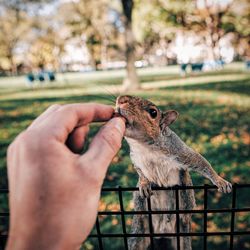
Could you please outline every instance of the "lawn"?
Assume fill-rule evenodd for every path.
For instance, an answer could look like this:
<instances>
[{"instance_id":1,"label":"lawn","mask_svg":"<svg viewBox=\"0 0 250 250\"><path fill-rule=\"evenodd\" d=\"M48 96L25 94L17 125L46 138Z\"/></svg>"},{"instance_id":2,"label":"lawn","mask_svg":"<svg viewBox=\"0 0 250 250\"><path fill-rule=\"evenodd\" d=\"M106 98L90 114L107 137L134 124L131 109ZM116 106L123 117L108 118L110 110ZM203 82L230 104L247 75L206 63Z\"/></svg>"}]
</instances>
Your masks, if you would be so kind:
<instances>
[{"instance_id":1,"label":"lawn","mask_svg":"<svg viewBox=\"0 0 250 250\"><path fill-rule=\"evenodd\" d=\"M237 64L227 65L223 70L218 71L192 75L182 78L178 74L178 68L174 66L139 70L139 75L142 83L143 89L134 94L150 99L162 109L176 109L180 114L179 120L171 127L186 143L204 155L220 175L234 183L250 183L250 160L249 156L250 136L249 132L250 116L250 73L245 71L243 64ZM29 125L31 121L49 106L55 103L92 102L106 103L112 105L110 92L117 95L124 74L124 70L116 71L80 73L59 75L56 83L26 88L24 77L0 79L0 188L7 187L6 168L6 149L15 136ZM104 187L123 186L136 186L137 178L129 157L127 144L123 141L123 146L118 155L114 159L104 183ZM228 230L230 226L230 215L209 214L208 231L221 230ZM102 232L121 232L121 219L116 216L104 216L100 218ZM231 196L210 191L209 195L210 199L209 206L214 207L230 207ZM100 204L100 210L119 210L118 197L112 193L103 194ZM208 238L209 249L228 249L229 236ZM238 213L236 217L236 229L245 230L250 227L250 215L246 213ZM234 238L237 246L233 249L250 249L250 239L240 236ZM249 194L243 190L237 197L237 206L244 207L250 206ZM105 249L123 249L121 239L113 240L108 239L104 241ZM196 214L193 218L192 231L202 230L202 217ZM0 212L8 212L7 195L0 194ZM202 185L210 182L192 172L193 184ZM6 232L8 227L8 218L0 217L0 233ZM91 239L84 244L83 249L98 249L96 240ZM123 199L127 210L132 210L131 199L132 195L128 192ZM88 139L89 142L100 126L94 123ZM200 249L201 240L194 237L194 249ZM202 205L202 194L196 193L198 207ZM132 221L129 216L126 220L128 229Z\"/></svg>"}]
</instances>

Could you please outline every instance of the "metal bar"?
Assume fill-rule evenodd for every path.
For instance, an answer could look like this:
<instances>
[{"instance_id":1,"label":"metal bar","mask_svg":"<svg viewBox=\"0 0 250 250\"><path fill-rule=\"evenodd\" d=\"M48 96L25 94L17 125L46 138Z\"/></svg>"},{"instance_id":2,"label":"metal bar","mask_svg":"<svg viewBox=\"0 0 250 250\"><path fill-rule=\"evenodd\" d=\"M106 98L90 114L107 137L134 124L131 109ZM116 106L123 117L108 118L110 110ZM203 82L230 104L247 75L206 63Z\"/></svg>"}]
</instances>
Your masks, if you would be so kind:
<instances>
[{"instance_id":1,"label":"metal bar","mask_svg":"<svg viewBox=\"0 0 250 250\"><path fill-rule=\"evenodd\" d=\"M204 189L204 187L203 185L189 186L181 186L175 185L177 186L169 187L152 187L152 190L174 190L178 189L179 190L196 189ZM121 187L121 190L124 191L137 191L140 189L137 187ZM103 186L102 191L116 191L119 189L116 187L104 187ZM237 189L239 188L243 188L250 187L250 184L232 184L234 185L232 186L237 185ZM205 188L210 189L217 189L217 186L213 185L206 185L207 187ZM8 189L6 188L0 188L0 193L8 193Z\"/></svg>"},{"instance_id":2,"label":"metal bar","mask_svg":"<svg viewBox=\"0 0 250 250\"><path fill-rule=\"evenodd\" d=\"M230 232L205 232L207 233L199 232L194 233L194 232L189 233L185 233L179 232L181 233L154 233L153 236L156 237L177 237L178 235L182 237L187 236L200 236L200 237L205 235L208 236L228 236L232 233ZM151 234L149 233L139 234L135 234L129 233L125 234L119 233L121 234L110 234L104 233L100 235L103 237L101 238L110 237L122 237L126 236L127 237L150 237ZM249 235L250 233L250 231L234 231L234 235ZM89 237L93 237L95 238L99 236L96 234L91 234L93 235L89 235Z\"/></svg>"},{"instance_id":3,"label":"metal bar","mask_svg":"<svg viewBox=\"0 0 250 250\"><path fill-rule=\"evenodd\" d=\"M119 200L121 213L122 227L124 236L126 233L126 224L125 220L124 211L123 201L121 188L119 185ZM128 244L127 237L125 236L123 237L125 249L128 250Z\"/></svg>"},{"instance_id":4,"label":"metal bar","mask_svg":"<svg viewBox=\"0 0 250 250\"><path fill-rule=\"evenodd\" d=\"M189 213L194 214L204 214L204 212L207 213L226 213L226 212L230 213L235 212L250 212L250 207L248 208L243 208L225 209L209 209L191 210L179 210L178 213L181 214L185 214ZM125 215L148 214L149 214L149 212L147 211L122 211L124 212L118 211L101 211L103 212L98 212L98 215L121 215L122 213ZM163 210L159 211L151 211L150 213L153 214L176 214L176 210ZM7 212L2 212L1 214L0 212L0 217L5 217L9 216L9 213Z\"/></svg>"},{"instance_id":5,"label":"metal bar","mask_svg":"<svg viewBox=\"0 0 250 250\"><path fill-rule=\"evenodd\" d=\"M204 186L200 186L202 185L198 186L183 186L165 187L152 187L152 190L185 190L194 189L192 190L199 189L204 189ZM121 187L121 190L124 191L137 191L140 189L137 187ZM117 187L113 187L109 188L108 187L104 187L103 189L102 187L102 192L118 191L118 189ZM250 187L250 184L235 184L232 186L237 185L237 189L239 188L243 188ZM217 186L213 185L207 185L206 189L217 189ZM1 190L0 188L0 193L8 193L8 189L4 188L2 188Z\"/></svg>"},{"instance_id":6,"label":"metal bar","mask_svg":"<svg viewBox=\"0 0 250 250\"><path fill-rule=\"evenodd\" d=\"M237 212L249 212L250 210L250 206L249 208L245 208L239 209L241 208L229 209L209 209L191 210L179 210L178 212L179 214L194 213L194 214L198 213L205 213L203 212L210 213L224 213L229 212L231 213L232 211ZM153 211L154 210L150 211L150 214L176 214L176 210L169 210ZM149 214L149 212L147 211L124 211L124 214L128 215L139 214ZM104 211L97 213L100 215L108 215L113 214L111 215L121 214L121 212L119 211Z\"/></svg>"},{"instance_id":7,"label":"metal bar","mask_svg":"<svg viewBox=\"0 0 250 250\"><path fill-rule=\"evenodd\" d=\"M102 238L111 237L125 237L123 236L130 237L150 237L150 233L139 234L127 233L126 234L120 233L113 233L115 234L109 233L98 233L96 234L92 234L87 237L96 238L97 238L101 236ZM181 231L178 235L183 236L205 236L203 235L210 236L227 236L231 235L231 232L223 232L219 231L221 232L205 232L207 233L201 232L197 232L183 233ZM154 233L154 237L176 237L178 233ZM233 234L237 236L244 235L250 235L250 231L234 231ZM8 237L8 235L1 235L0 233L0 239L7 239Z\"/></svg>"},{"instance_id":8,"label":"metal bar","mask_svg":"<svg viewBox=\"0 0 250 250\"><path fill-rule=\"evenodd\" d=\"M96 224L96 229L97 233L96 237L98 238L99 245L99 249L102 250L103 250L103 248L102 237L103 237L101 233L100 228L99 219L97 215Z\"/></svg>"},{"instance_id":9,"label":"metal bar","mask_svg":"<svg viewBox=\"0 0 250 250\"><path fill-rule=\"evenodd\" d=\"M208 190L206 189L206 185L203 187L205 187L204 189L204 213L203 228L203 232L206 233L207 231L207 212L205 210L207 210L207 194ZM206 234L203 238L203 249L206 250L207 250L207 238Z\"/></svg>"},{"instance_id":10,"label":"metal bar","mask_svg":"<svg viewBox=\"0 0 250 250\"><path fill-rule=\"evenodd\" d=\"M233 211L231 213L231 220L230 233L231 231L230 240L230 250L233 250L234 236L234 230L235 216L235 212ZM234 209L236 206L236 190L237 186L235 185L233 186L232 195L232 209Z\"/></svg>"},{"instance_id":11,"label":"metal bar","mask_svg":"<svg viewBox=\"0 0 250 250\"><path fill-rule=\"evenodd\" d=\"M152 190L178 190L199 189L204 189L204 186L202 185L198 186L181 186L175 185L177 186L169 187L152 187ZM121 190L124 191L137 191L140 189L137 187L122 187ZM250 187L250 184L237 184L237 188L241 188ZM117 191L117 188L104 188L106 187L102 188L102 191ZM206 189L218 189L217 186L213 185L207 185Z\"/></svg>"},{"instance_id":12,"label":"metal bar","mask_svg":"<svg viewBox=\"0 0 250 250\"><path fill-rule=\"evenodd\" d=\"M6 238L4 237L0 237L0 249L5 249L5 248L7 241L7 236Z\"/></svg>"},{"instance_id":13,"label":"metal bar","mask_svg":"<svg viewBox=\"0 0 250 250\"><path fill-rule=\"evenodd\" d=\"M149 225L149 229L150 235L149 233L150 238L150 242L151 250L154 250L154 240L153 235L154 237L154 232L152 220L151 207L151 201L150 197L148 198L147 199L148 213Z\"/></svg>"},{"instance_id":14,"label":"metal bar","mask_svg":"<svg viewBox=\"0 0 250 250\"><path fill-rule=\"evenodd\" d=\"M179 209L179 190L175 190L175 194L176 206L176 225L177 241L177 250L180 250L180 235L179 237L180 231L180 224Z\"/></svg>"},{"instance_id":15,"label":"metal bar","mask_svg":"<svg viewBox=\"0 0 250 250\"><path fill-rule=\"evenodd\" d=\"M10 213L8 212L1 212L0 215L0 217L6 217L10 215Z\"/></svg>"},{"instance_id":16,"label":"metal bar","mask_svg":"<svg viewBox=\"0 0 250 250\"><path fill-rule=\"evenodd\" d=\"M0 191L0 193L8 193L10 191L6 188L1 188Z\"/></svg>"},{"instance_id":17,"label":"metal bar","mask_svg":"<svg viewBox=\"0 0 250 250\"><path fill-rule=\"evenodd\" d=\"M103 188L102 192L119 192L120 211L103 211L98 213L98 215L120 215L122 223L122 233L108 233L102 234L100 228L99 219L97 216L96 225L96 233L89 236L91 238L97 238L98 240L100 250L104 250L103 239L106 238L116 238L118 237L123 238L125 247L126 250L128 249L127 241L128 237L149 237L151 242L151 249L154 249L154 237L173 237L177 238L177 249L180 250L180 237L193 236L203 237L203 249L207 250L207 236L230 236L230 250L234 250L234 236L239 235L250 235L250 231L235 231L235 220L236 212L250 212L250 207L240 208L236 208L237 190L239 188L250 188L250 184L234 184L232 192L232 207L224 209L208 209L208 190L218 189L217 187L212 185L198 186L177 186L168 188L162 187L153 187L152 190L175 190L176 208L175 210L161 211L152 211L151 206L151 200L148 198L148 211L125 211L123 201L123 191L138 191L138 187L130 187ZM189 189L198 190L196 189L204 190L204 209L198 210L179 210L179 190L187 190ZM209 212L210 214L217 213L231 213L231 220L230 231L226 232L207 232L207 222ZM152 217L155 214L176 214L176 233L154 233ZM149 233L137 234L127 233L126 228L126 219L125 215L134 215L137 214L144 214L149 216ZM186 233L180 232L180 214L203 214L203 232L192 232ZM0 194L4 195L8 193L8 189L0 189ZM6 212L1 212L0 217L8 217L10 213ZM7 240L8 235L0 235L0 240Z\"/></svg>"}]
</instances>

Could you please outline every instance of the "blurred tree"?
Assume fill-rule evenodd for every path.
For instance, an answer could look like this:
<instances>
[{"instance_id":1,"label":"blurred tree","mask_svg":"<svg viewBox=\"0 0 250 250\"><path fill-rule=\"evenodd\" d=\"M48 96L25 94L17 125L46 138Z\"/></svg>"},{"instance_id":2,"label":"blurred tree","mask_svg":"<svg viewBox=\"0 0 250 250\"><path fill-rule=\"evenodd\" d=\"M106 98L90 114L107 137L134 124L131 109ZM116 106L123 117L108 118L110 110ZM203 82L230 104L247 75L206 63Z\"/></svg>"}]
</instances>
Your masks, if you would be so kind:
<instances>
[{"instance_id":1,"label":"blurred tree","mask_svg":"<svg viewBox=\"0 0 250 250\"><path fill-rule=\"evenodd\" d=\"M59 32L51 27L44 28L44 27L40 27L40 34L38 35L33 36L30 41L30 45L27 58L28 58L31 65L35 67L44 66L48 65L54 69L59 69L61 65L60 64L60 60L61 56L64 51L64 47L65 41L60 35ZM44 26L44 22L43 25Z\"/></svg>"},{"instance_id":2,"label":"blurred tree","mask_svg":"<svg viewBox=\"0 0 250 250\"><path fill-rule=\"evenodd\" d=\"M141 47L141 52L145 58L145 55L150 57L150 54L155 54L159 51L162 57L166 57L163 63L171 62L169 56L171 54L169 48L171 44L175 38L177 32L187 30L190 25L189 17L194 8L194 4L192 0L153 0L144 2L142 1L136 1L135 10L134 26L135 30L136 37L140 43Z\"/></svg>"},{"instance_id":3,"label":"blurred tree","mask_svg":"<svg viewBox=\"0 0 250 250\"><path fill-rule=\"evenodd\" d=\"M10 0L8 1L0 0L0 31L1 29L0 36L0 56L4 65L0 65L4 68L11 71L13 74L17 74L17 62L15 58L15 53L18 48L18 45L27 38L27 35L34 25L34 16L29 15L29 10L30 4L39 4L44 2L48 2L50 0Z\"/></svg>"},{"instance_id":4,"label":"blurred tree","mask_svg":"<svg viewBox=\"0 0 250 250\"><path fill-rule=\"evenodd\" d=\"M201 29L202 30L206 30L206 41L208 46L211 50L210 56L212 60L220 59L220 54L218 53L219 49L219 42L221 38L225 35L225 30L222 28L223 24L223 19L224 17L228 12L231 6L233 1L232 0L222 1L197 0L197 9L198 18Z\"/></svg>"},{"instance_id":5,"label":"blurred tree","mask_svg":"<svg viewBox=\"0 0 250 250\"><path fill-rule=\"evenodd\" d=\"M65 23L69 26L71 31L71 35L81 37L85 40L89 51L91 55L91 64L93 68L97 69L100 67L104 68L106 64L108 57L108 49L110 46L111 48L117 34L116 32L116 28L110 20L109 21L110 8L107 0L78 0L80 1L70 2L66 3L61 6L60 10L64 18Z\"/></svg>"},{"instance_id":6,"label":"blurred tree","mask_svg":"<svg viewBox=\"0 0 250 250\"><path fill-rule=\"evenodd\" d=\"M241 55L245 54L246 55L249 50L249 26L250 4L248 0L241 0L237 1L229 0L222 1L198 0L155 0L155 8L150 9L161 9L157 18L165 22L165 28L162 28L158 34L162 33L167 30L171 30L175 33L179 31L192 32L201 37L201 40L205 40L209 53L209 57L213 60L220 59L219 46L220 41L226 34L231 33L235 35L235 46ZM148 29L153 25L147 25ZM157 19L155 16L153 22Z\"/></svg>"},{"instance_id":7,"label":"blurred tree","mask_svg":"<svg viewBox=\"0 0 250 250\"><path fill-rule=\"evenodd\" d=\"M155 0L155 3L158 4L161 9L161 16L168 26L171 26L176 28L177 29L189 29L192 22L192 20L190 17L193 13L195 5L195 1L193 0Z\"/></svg>"},{"instance_id":8,"label":"blurred tree","mask_svg":"<svg viewBox=\"0 0 250 250\"><path fill-rule=\"evenodd\" d=\"M12 72L12 74L17 74L17 67L16 62L14 58L14 51L16 47L19 42L25 35L30 26L27 15L23 9L23 7L20 1L16 1L12 0L13 1L0 1L0 31L1 29L0 36L0 56L5 64L3 67Z\"/></svg>"},{"instance_id":9,"label":"blurred tree","mask_svg":"<svg viewBox=\"0 0 250 250\"><path fill-rule=\"evenodd\" d=\"M125 1L91 0L65 1L52 0L0 0L0 54L1 62L0 67L16 73L20 61L27 62L17 54L25 47L28 56L35 65L41 64L37 61L48 61L56 66L55 58L60 57L67 39L78 37L79 42L86 45L91 56L92 67L105 69L110 61L127 60L127 74L123 83L123 89L136 89L140 87L134 63L137 58L149 60L152 55L160 54L163 65L174 60L169 61L169 57L173 58L174 52L170 53L172 45L177 33L185 37L189 32L201 37L200 41L205 41L210 51L210 59L219 59L220 40L230 33L234 39L234 45L240 57L249 57L250 28L250 0L221 0L216 1L208 0L153 0L149 1L129 0ZM54 12L50 15L46 14L51 7ZM39 7L45 2L44 9ZM52 54L50 59L49 50ZM156 63L152 59L152 64Z\"/></svg>"},{"instance_id":10,"label":"blurred tree","mask_svg":"<svg viewBox=\"0 0 250 250\"><path fill-rule=\"evenodd\" d=\"M125 42L125 46L126 68L127 74L124 79L123 84L123 89L124 91L133 90L139 89L139 80L136 72L135 63L135 40L132 28L132 15L134 4L133 0L121 0L123 9L123 20L124 26L125 32L124 30Z\"/></svg>"},{"instance_id":11,"label":"blurred tree","mask_svg":"<svg viewBox=\"0 0 250 250\"><path fill-rule=\"evenodd\" d=\"M235 47L238 54L241 58L250 58L250 2L247 0L239 0L237 1L233 1L231 7L223 19L222 27L225 33L233 33L234 35L234 47Z\"/></svg>"}]
</instances>

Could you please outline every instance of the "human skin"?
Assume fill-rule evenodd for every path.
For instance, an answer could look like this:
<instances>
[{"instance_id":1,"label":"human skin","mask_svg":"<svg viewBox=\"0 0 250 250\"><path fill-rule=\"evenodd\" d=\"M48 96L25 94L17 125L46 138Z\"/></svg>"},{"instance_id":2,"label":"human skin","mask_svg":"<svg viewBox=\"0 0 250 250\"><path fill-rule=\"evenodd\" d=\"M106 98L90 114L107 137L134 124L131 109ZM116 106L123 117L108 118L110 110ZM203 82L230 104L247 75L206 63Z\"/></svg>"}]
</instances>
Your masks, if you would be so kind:
<instances>
[{"instance_id":1,"label":"human skin","mask_svg":"<svg viewBox=\"0 0 250 250\"><path fill-rule=\"evenodd\" d=\"M120 147L126 124L122 118L111 118L114 111L110 106L98 104L70 104L68 105L53 105L42 114L23 132L13 142L8 149L7 158L9 187L10 193L9 201L10 207L10 226L9 237L6 250L57 249L63 250L78 249L90 232L96 220L98 204L101 188L108 166ZM108 121L99 131L92 141L87 151L82 155L78 154L82 149L91 122L99 122Z\"/></svg>"}]
</instances>

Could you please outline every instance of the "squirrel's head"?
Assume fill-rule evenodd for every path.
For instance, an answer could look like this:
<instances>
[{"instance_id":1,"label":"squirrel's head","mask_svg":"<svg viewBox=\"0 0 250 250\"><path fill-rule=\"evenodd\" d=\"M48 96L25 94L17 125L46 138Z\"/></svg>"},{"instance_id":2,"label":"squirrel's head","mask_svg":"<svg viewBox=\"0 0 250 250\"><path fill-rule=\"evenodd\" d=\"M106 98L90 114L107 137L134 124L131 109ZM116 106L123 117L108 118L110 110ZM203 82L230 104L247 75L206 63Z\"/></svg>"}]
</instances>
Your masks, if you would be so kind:
<instances>
[{"instance_id":1,"label":"squirrel's head","mask_svg":"<svg viewBox=\"0 0 250 250\"><path fill-rule=\"evenodd\" d=\"M169 110L163 113L156 105L149 101L139 97L124 95L126 96L119 96L116 101L116 112L118 113L126 119L126 129L125 136L131 138L135 139L139 141L154 141L160 134L164 134L168 126L176 120L178 116L178 112L174 110Z\"/></svg>"}]
</instances>

